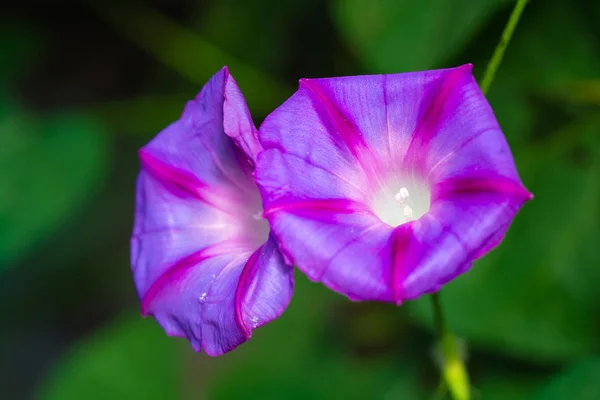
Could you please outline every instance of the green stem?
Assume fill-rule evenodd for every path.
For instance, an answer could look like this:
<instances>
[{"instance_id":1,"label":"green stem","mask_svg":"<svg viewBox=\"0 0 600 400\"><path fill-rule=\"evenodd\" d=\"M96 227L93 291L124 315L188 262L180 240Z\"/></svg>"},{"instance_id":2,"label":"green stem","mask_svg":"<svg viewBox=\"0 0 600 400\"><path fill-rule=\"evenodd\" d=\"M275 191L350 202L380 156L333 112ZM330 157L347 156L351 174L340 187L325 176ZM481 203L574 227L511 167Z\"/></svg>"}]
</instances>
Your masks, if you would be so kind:
<instances>
[{"instance_id":1,"label":"green stem","mask_svg":"<svg viewBox=\"0 0 600 400\"><path fill-rule=\"evenodd\" d=\"M436 293L431 296L435 324L438 336L438 345L441 358L441 369L442 377L449 392L454 400L471 400L470 387L468 373L461 356L456 338L449 329L446 324L441 307L439 295L440 294Z\"/></svg>"},{"instance_id":2,"label":"green stem","mask_svg":"<svg viewBox=\"0 0 600 400\"><path fill-rule=\"evenodd\" d=\"M505 50L509 43L520 18L527 1L528 0L517 0L517 1L502 34L501 39L496 48L490 61L487 66L482 82L480 86L484 95L486 95L492 82L493 81L497 70L502 60Z\"/></svg>"}]
</instances>

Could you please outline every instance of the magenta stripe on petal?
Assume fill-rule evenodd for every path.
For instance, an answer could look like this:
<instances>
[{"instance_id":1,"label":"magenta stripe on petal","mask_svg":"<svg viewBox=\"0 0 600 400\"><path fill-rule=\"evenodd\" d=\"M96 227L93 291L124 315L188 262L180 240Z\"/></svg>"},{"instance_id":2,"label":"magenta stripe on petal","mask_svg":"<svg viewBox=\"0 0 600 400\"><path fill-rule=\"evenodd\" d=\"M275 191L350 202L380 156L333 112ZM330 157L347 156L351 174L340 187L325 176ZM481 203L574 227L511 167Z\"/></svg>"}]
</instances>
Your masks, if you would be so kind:
<instances>
[{"instance_id":1,"label":"magenta stripe on petal","mask_svg":"<svg viewBox=\"0 0 600 400\"><path fill-rule=\"evenodd\" d=\"M292 212L304 210L311 211L342 213L343 214L359 212L371 212L364 204L348 199L314 199L316 200L294 201L285 202L280 200L275 204L272 204L269 208L264 211L263 215L267 217L272 214L281 211L288 211Z\"/></svg>"},{"instance_id":2,"label":"magenta stripe on petal","mask_svg":"<svg viewBox=\"0 0 600 400\"><path fill-rule=\"evenodd\" d=\"M192 174L172 166L158 159L148 152L143 149L139 151L139 157L144 168L145 168L160 181L167 184L171 183L210 205L219 209L221 205L215 198L216 189L210 187Z\"/></svg>"},{"instance_id":3,"label":"magenta stripe on petal","mask_svg":"<svg viewBox=\"0 0 600 400\"><path fill-rule=\"evenodd\" d=\"M306 87L314 99L324 107L325 113L330 121L336 127L336 133L333 137L340 137L346 147L355 158L367 175L372 177L376 176L373 171L377 169L378 165L377 160L356 128L352 123L350 119L346 117L328 97L324 92L319 83L319 80L301 79L300 86Z\"/></svg>"},{"instance_id":4,"label":"magenta stripe on petal","mask_svg":"<svg viewBox=\"0 0 600 400\"><path fill-rule=\"evenodd\" d=\"M454 194L463 194L485 192L493 192L524 201L532 199L533 195L523 187L522 183L500 176L489 176L485 177L476 177L454 178L443 181L435 185L432 195L432 199L442 199Z\"/></svg>"},{"instance_id":5,"label":"magenta stripe on petal","mask_svg":"<svg viewBox=\"0 0 600 400\"><path fill-rule=\"evenodd\" d=\"M443 77L443 81L431 104L427 106L426 110L417 124L416 130L414 131L404 159L402 169L409 170L423 171L424 167L421 162L424 158L422 153L428 149L428 144L435 135L438 129L438 125L443 122L441 117L445 107L448 107L448 101L453 92L462 89L458 84L460 80L471 76L472 67L471 63L460 67L456 68Z\"/></svg>"},{"instance_id":6,"label":"magenta stripe on petal","mask_svg":"<svg viewBox=\"0 0 600 400\"><path fill-rule=\"evenodd\" d=\"M235 297L236 321L247 337L251 336L252 329L245 323L242 312L242 302L247 290L248 282L253 280L257 272L255 266L259 258L259 254L260 248L252 254L246 263L242 271L242 273L239 279Z\"/></svg>"},{"instance_id":7,"label":"magenta stripe on petal","mask_svg":"<svg viewBox=\"0 0 600 400\"><path fill-rule=\"evenodd\" d=\"M390 239L391 244L392 270L392 275L391 280L393 291L394 301L398 304L402 303L404 296L402 292L402 283L410 271L409 270L409 258L408 250L413 238L412 223L407 223L396 228L393 232Z\"/></svg>"},{"instance_id":8,"label":"magenta stripe on petal","mask_svg":"<svg viewBox=\"0 0 600 400\"><path fill-rule=\"evenodd\" d=\"M239 279L235 298L236 320L246 336L250 337L252 330L280 316L291 297L293 285L293 269L285 264L274 239L270 237L267 242L253 253L246 263ZM274 303L273 299L281 299ZM278 305L273 308L273 304Z\"/></svg>"},{"instance_id":9,"label":"magenta stripe on petal","mask_svg":"<svg viewBox=\"0 0 600 400\"><path fill-rule=\"evenodd\" d=\"M330 117L331 121L336 127L348 150L358 159L360 158L359 152L367 147L362 137L357 133L356 129L328 98L322 92L322 90L317 82L309 79L300 79L300 85L304 85L318 102L322 104L326 113Z\"/></svg>"},{"instance_id":10,"label":"magenta stripe on petal","mask_svg":"<svg viewBox=\"0 0 600 400\"><path fill-rule=\"evenodd\" d=\"M218 256L226 253L232 251L230 243L219 243L203 249L181 260L163 273L151 286L144 296L141 302L141 312L144 317L150 314L150 305L159 292L168 284L174 284L191 268L209 258Z\"/></svg>"}]
</instances>

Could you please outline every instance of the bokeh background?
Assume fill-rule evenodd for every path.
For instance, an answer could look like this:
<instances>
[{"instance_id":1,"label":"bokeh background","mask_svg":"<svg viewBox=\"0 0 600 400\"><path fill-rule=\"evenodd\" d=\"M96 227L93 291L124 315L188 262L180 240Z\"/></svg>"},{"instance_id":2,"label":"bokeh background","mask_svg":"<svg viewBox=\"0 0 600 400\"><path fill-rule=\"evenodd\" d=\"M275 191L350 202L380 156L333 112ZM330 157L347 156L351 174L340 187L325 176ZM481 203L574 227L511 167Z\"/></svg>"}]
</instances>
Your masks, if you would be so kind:
<instances>
[{"instance_id":1,"label":"bokeh background","mask_svg":"<svg viewBox=\"0 0 600 400\"><path fill-rule=\"evenodd\" d=\"M510 0L252 0L141 1L136 2L24 1L4 2L0 10L0 398L53 400L138 399L432 399L438 384L429 300L425 298L399 307L372 303L353 303L298 274L293 304L280 319L256 331L252 340L219 359L195 353L183 339L167 338L151 319L141 319L129 269L129 236L131 230L138 148L179 115L184 105L218 69L227 64L245 94L257 124L295 90L298 78L397 72L454 66L471 61L480 80L514 2ZM537 196L520 211L503 244L442 291L442 299L450 326L462 339L477 399L600 400L600 2L593 0L532 0L528 5L488 96L513 150L524 183Z\"/></svg>"}]
</instances>

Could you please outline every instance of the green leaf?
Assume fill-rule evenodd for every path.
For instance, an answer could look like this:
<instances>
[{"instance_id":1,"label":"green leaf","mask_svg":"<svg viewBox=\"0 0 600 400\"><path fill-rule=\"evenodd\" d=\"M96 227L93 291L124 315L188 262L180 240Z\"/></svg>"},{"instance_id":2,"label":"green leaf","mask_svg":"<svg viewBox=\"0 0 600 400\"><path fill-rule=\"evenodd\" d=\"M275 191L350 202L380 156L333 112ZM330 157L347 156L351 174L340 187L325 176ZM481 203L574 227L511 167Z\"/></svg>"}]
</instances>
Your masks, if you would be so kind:
<instances>
[{"instance_id":1,"label":"green leaf","mask_svg":"<svg viewBox=\"0 0 600 400\"><path fill-rule=\"evenodd\" d=\"M498 8L510 2L506 0L481 1L477 0L460 0L456 1L438 0L413 1L409 0L337 0L334 4L334 19L343 36L354 51L369 69L374 72L389 73L428 69L441 66L443 62L457 54L482 27Z\"/></svg>"},{"instance_id":2,"label":"green leaf","mask_svg":"<svg viewBox=\"0 0 600 400\"><path fill-rule=\"evenodd\" d=\"M103 129L96 120L84 115L66 114L43 118L36 118L4 103L5 108L0 117L0 201L0 265L7 265L31 246L38 243L62 223L75 216L82 204L102 182L106 171L107 155L107 144Z\"/></svg>"},{"instance_id":3,"label":"green leaf","mask_svg":"<svg viewBox=\"0 0 600 400\"><path fill-rule=\"evenodd\" d=\"M160 400L181 398L180 392L181 366L175 341L167 337L159 326L151 319L144 320L138 315L129 315L117 320L110 326L98 332L75 347L56 365L39 387L35 398L41 400L103 400L107 399L122 400Z\"/></svg>"},{"instance_id":4,"label":"green leaf","mask_svg":"<svg viewBox=\"0 0 600 400\"><path fill-rule=\"evenodd\" d=\"M600 399L600 358L593 358L576 362L560 373L555 376L547 385L537 392L530 398L534 400L562 400L566 399L573 400L595 400Z\"/></svg>"},{"instance_id":5,"label":"green leaf","mask_svg":"<svg viewBox=\"0 0 600 400\"><path fill-rule=\"evenodd\" d=\"M574 157L572 152L567 151L553 157L540 157L539 163L523 170L522 175L529 188L536 197L524 207L515 220L504 241L497 249L476 263L472 270L455 280L443 290L442 299L450 326L458 335L468 339L473 343L517 356L543 360L558 360L583 355L598 349L600 332L599 314L600 294L597 289L600 273L598 268L600 227L597 222L600 218L600 144L597 137L597 123L591 123L577 131L570 131L570 135L579 137L579 153ZM417 319L432 325L428 299L423 299L411 304L411 310ZM524 156L531 156L528 151Z\"/></svg>"}]
</instances>

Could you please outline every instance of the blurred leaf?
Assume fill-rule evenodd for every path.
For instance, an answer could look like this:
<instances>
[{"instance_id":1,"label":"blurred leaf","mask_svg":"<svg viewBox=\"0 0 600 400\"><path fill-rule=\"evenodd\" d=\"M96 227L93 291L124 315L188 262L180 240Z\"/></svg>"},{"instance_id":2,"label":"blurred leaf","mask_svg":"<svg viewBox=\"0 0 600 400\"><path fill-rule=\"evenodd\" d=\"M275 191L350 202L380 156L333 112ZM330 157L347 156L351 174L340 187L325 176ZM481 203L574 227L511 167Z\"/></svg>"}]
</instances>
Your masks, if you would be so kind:
<instances>
[{"instance_id":1,"label":"blurred leaf","mask_svg":"<svg viewBox=\"0 0 600 400\"><path fill-rule=\"evenodd\" d=\"M206 83L208 79L227 64L253 110L258 112L267 113L284 100L286 96L292 93L293 88L279 83L268 75L244 63L205 40L202 36L159 13L140 2L130 2L125 5L98 3L89 3L97 15L109 22L120 32L160 61L191 81L198 85L198 89Z\"/></svg>"},{"instance_id":2,"label":"blurred leaf","mask_svg":"<svg viewBox=\"0 0 600 400\"><path fill-rule=\"evenodd\" d=\"M105 122L110 127L110 131L121 134L128 134L145 136L154 135L163 129L168 125L180 117L187 101L193 97L193 94L175 94L163 96L146 96L124 100L118 100L96 104L88 107L89 112Z\"/></svg>"},{"instance_id":3,"label":"blurred leaf","mask_svg":"<svg viewBox=\"0 0 600 400\"><path fill-rule=\"evenodd\" d=\"M600 399L600 358L592 358L574 363L561 373L556 375L544 388L538 391L530 398L536 400L562 400L566 399L573 400L595 400Z\"/></svg>"},{"instance_id":4,"label":"blurred leaf","mask_svg":"<svg viewBox=\"0 0 600 400\"><path fill-rule=\"evenodd\" d=\"M482 371L478 369L474 371L476 376L473 382L474 388L474 399L491 400L530 400L532 394L544 381L546 377L542 374L532 372L526 369L517 370L513 370L506 368L499 368L495 366L485 366Z\"/></svg>"},{"instance_id":5,"label":"blurred leaf","mask_svg":"<svg viewBox=\"0 0 600 400\"><path fill-rule=\"evenodd\" d=\"M577 81L600 77L600 57L594 37L587 28L577 3L558 0L548 0L542 3L532 1L525 10L522 21L518 26L489 92L488 99L512 147L520 147L531 139L535 120L535 109L531 99L536 94ZM487 60L491 55L495 42L491 42L488 50L483 52L478 71L482 74ZM554 115L544 114L542 118L549 121Z\"/></svg>"},{"instance_id":6,"label":"blurred leaf","mask_svg":"<svg viewBox=\"0 0 600 400\"><path fill-rule=\"evenodd\" d=\"M102 182L106 171L107 147L103 130L96 120L84 115L66 114L43 118L34 117L9 106L0 118L0 265L6 265L30 246L38 242L58 225L74 215L81 205Z\"/></svg>"},{"instance_id":7,"label":"blurred leaf","mask_svg":"<svg viewBox=\"0 0 600 400\"><path fill-rule=\"evenodd\" d=\"M600 55L597 50L596 39L585 23L585 19L576 3L559 0L547 0L544 4L532 3L527 10L530 15L516 31L514 39L507 51L511 53L511 64L505 66L505 75L517 71L522 81L530 87L545 87L559 83L565 83L577 79L588 79L600 77ZM533 50L536 56L531 57Z\"/></svg>"},{"instance_id":8,"label":"blurred leaf","mask_svg":"<svg viewBox=\"0 0 600 400\"><path fill-rule=\"evenodd\" d=\"M574 357L598 350L600 295L597 290L600 274L597 262L600 257L600 226L597 222L600 218L600 147L597 124L590 124L578 132L570 132L580 138L580 146L551 158L542 158L535 168L526 169L524 178L535 197L518 215L502 245L477 263L472 270L445 287L442 297L449 323L458 335L498 351L535 359L553 360ZM428 299L423 299L411 304L411 310L418 319L432 325Z\"/></svg>"},{"instance_id":9,"label":"blurred leaf","mask_svg":"<svg viewBox=\"0 0 600 400\"><path fill-rule=\"evenodd\" d=\"M289 57L289 52L294 51L289 44L297 37L297 32L289 28L289 24L293 22L307 7L308 0L289 0L285 2L274 2L267 0L255 0L251 2L242 2L235 0L223 0L211 3L209 7L200 9L196 24L206 38L219 47L229 52L252 65L260 67L262 71L272 73L280 73ZM260 23L260 29L256 28ZM230 28L235 25L235 29Z\"/></svg>"},{"instance_id":10,"label":"blurred leaf","mask_svg":"<svg viewBox=\"0 0 600 400\"><path fill-rule=\"evenodd\" d=\"M180 365L175 341L165 335L161 328L151 319L142 319L138 314L125 316L116 321L110 326L98 332L75 347L57 364L38 389L36 398L40 400L103 400L107 399L122 400L160 400L180 398Z\"/></svg>"},{"instance_id":11,"label":"blurred leaf","mask_svg":"<svg viewBox=\"0 0 600 400\"><path fill-rule=\"evenodd\" d=\"M331 307L347 300L320 285L311 283L302 274L296 274L296 285L294 298L289 308L280 319L259 330L248 344L217 361L229 364L229 368L217 377L213 377L209 399L258 399L262 400L293 399L389 399L403 398L417 400L424 398L418 367L419 361L406 357L396 360L385 357L379 357L363 359L355 357L344 348L340 349L330 343L342 339L327 337L326 322L330 317Z\"/></svg>"},{"instance_id":12,"label":"blurred leaf","mask_svg":"<svg viewBox=\"0 0 600 400\"><path fill-rule=\"evenodd\" d=\"M347 42L362 60L373 72L390 73L434 68L439 67L457 53L482 26L497 9L510 2L506 0L492 0L488 1L472 0L447 1L443 0L424 0L419 2L407 0L337 0L334 4L334 19Z\"/></svg>"},{"instance_id":13,"label":"blurred leaf","mask_svg":"<svg viewBox=\"0 0 600 400\"><path fill-rule=\"evenodd\" d=\"M561 99L577 104L592 105L600 107L600 79L587 81L583 80L555 86L552 90L548 90L544 95Z\"/></svg>"}]
</instances>

